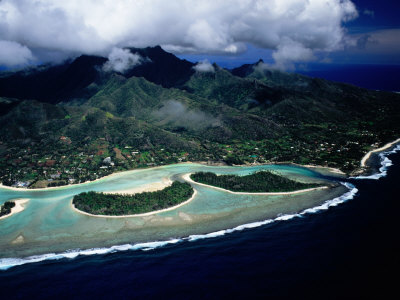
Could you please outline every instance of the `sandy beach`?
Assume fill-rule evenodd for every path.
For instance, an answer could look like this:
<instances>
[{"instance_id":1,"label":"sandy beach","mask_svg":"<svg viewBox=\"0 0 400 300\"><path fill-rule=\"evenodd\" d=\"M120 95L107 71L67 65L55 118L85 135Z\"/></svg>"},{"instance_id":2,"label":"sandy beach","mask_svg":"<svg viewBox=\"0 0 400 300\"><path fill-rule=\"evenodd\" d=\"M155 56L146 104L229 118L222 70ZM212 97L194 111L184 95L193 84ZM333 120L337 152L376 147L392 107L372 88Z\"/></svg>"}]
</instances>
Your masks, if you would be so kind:
<instances>
[{"instance_id":1,"label":"sandy beach","mask_svg":"<svg viewBox=\"0 0 400 300\"><path fill-rule=\"evenodd\" d=\"M316 165L303 165L295 164L295 165L308 168L323 169L325 169L329 172L344 175L346 175L346 173L337 168L328 167Z\"/></svg>"},{"instance_id":2,"label":"sandy beach","mask_svg":"<svg viewBox=\"0 0 400 300\"><path fill-rule=\"evenodd\" d=\"M327 189L329 187L327 186L317 187L313 188L305 189L289 192L253 192L255 193L249 192L235 192L218 187L213 186L193 181L189 176L193 173L188 173L181 177L185 180L185 181L207 187L215 189L229 193L239 195L290 195L303 193L312 191L317 190Z\"/></svg>"},{"instance_id":3,"label":"sandy beach","mask_svg":"<svg viewBox=\"0 0 400 300\"><path fill-rule=\"evenodd\" d=\"M43 191L54 190L58 190L71 187L74 186L83 185L103 180L120 174L123 172L128 172L133 170L127 170L129 171L116 172L97 179L96 180L88 181L80 183L66 185L53 187L39 188L23 188L7 186L0 183L0 188L2 188L15 191ZM141 169L136 169L139 170L143 170Z\"/></svg>"},{"instance_id":4,"label":"sandy beach","mask_svg":"<svg viewBox=\"0 0 400 300\"><path fill-rule=\"evenodd\" d=\"M120 174L126 172L157 169L165 166L158 166L154 167L140 169L136 169L117 172L108 175L97 179L96 180L62 186L41 188L33 189L25 188L21 188L6 186L0 183L0 188L2 188L17 191L38 191L57 190L74 186L87 184L100 181ZM238 167L257 165L275 165L286 164L298 166L308 168L319 169L323 169L328 172L342 175L346 176L348 175L339 169L325 166L313 165L303 165L291 162L278 162L280 163L255 164L234 165ZM163 188L171 184L166 185L163 181L162 185L156 186L157 185L152 186L152 185L118 191L113 191L109 193L125 194L129 194L141 192L146 191L155 191ZM362 159L360 163L361 167L366 167L366 163L372 153L383 151L389 148L395 144L400 143L400 138L392 142L388 143L382 147L369 151ZM188 161L186 162L176 163L179 164L195 164L210 165L206 162L194 162ZM217 165L223 165L225 164L215 163Z\"/></svg>"},{"instance_id":5,"label":"sandy beach","mask_svg":"<svg viewBox=\"0 0 400 300\"><path fill-rule=\"evenodd\" d=\"M361 167L366 167L366 163L372 154L374 153L383 151L389 148L398 143L400 143L400 138L398 138L398 139L392 142L388 143L385 145L377 149L372 150L367 153L362 159L360 163Z\"/></svg>"},{"instance_id":6,"label":"sandy beach","mask_svg":"<svg viewBox=\"0 0 400 300\"><path fill-rule=\"evenodd\" d=\"M161 190L169 186L173 183L171 179L164 177L161 182L156 182L148 184L143 185L141 186L128 189L104 192L104 194L132 194L146 192L152 192Z\"/></svg>"},{"instance_id":7,"label":"sandy beach","mask_svg":"<svg viewBox=\"0 0 400 300\"><path fill-rule=\"evenodd\" d=\"M21 188L8 186L4 185L0 182L0 188L16 191L38 191L59 190L75 186L88 184L104 180L115 176L120 175L125 172L130 172L157 169L161 168L166 166L159 166L155 167L139 169L135 169L117 172L102 177L95 180L72 184L62 186L41 188ZM172 183L170 180L167 184L163 179L163 183L156 183L157 185L150 184L143 187L139 187L130 189L122 190L107 192L105 193L130 194L137 193L147 191L155 191L166 187ZM318 168L325 169L330 172L345 175L341 170L322 166L306 165L302 165L294 163L288 162L283 162L279 163L258 164L261 165L269 165L290 164L302 167L311 168ZM177 165L182 164L195 164L208 165L207 162L193 162L190 161L186 162L177 163ZM247 164L243 165L235 165L235 167L245 167L252 166L252 164Z\"/></svg>"},{"instance_id":8,"label":"sandy beach","mask_svg":"<svg viewBox=\"0 0 400 300\"><path fill-rule=\"evenodd\" d=\"M0 217L0 219L4 219L20 212L24 210L25 208L25 204L30 200L28 199L16 199L11 201L15 202L15 206L11 209L11 213L7 215Z\"/></svg>"},{"instance_id":9,"label":"sandy beach","mask_svg":"<svg viewBox=\"0 0 400 300\"><path fill-rule=\"evenodd\" d=\"M58 190L73 187L73 186L84 185L92 183L97 182L119 175L123 174L121 173L131 172L146 171L154 169L158 169L169 165L161 165L163 166L159 166L147 168L141 168L122 171L115 172L113 173L97 179L96 180L88 181L80 183L70 184L62 186L51 187L41 188L24 188L14 187L3 185L0 181L0 188L2 188L15 191L39 191ZM137 193L136 188L133 188L131 192L130 190L132 189L123 190L111 193ZM189 162L184 162L176 163L177 165L182 164L201 164L198 162L193 162L187 161Z\"/></svg>"},{"instance_id":10,"label":"sandy beach","mask_svg":"<svg viewBox=\"0 0 400 300\"><path fill-rule=\"evenodd\" d=\"M78 209L73 205L72 200L71 201L71 206L73 210L81 214L93 217L106 218L122 218L137 217L141 217L148 216L164 212L173 210L178 208L189 203L190 202L196 197L197 193L197 192L194 188L194 192L191 198L175 206L159 210L146 213L129 215L112 216L104 215L96 215L84 212Z\"/></svg>"}]
</instances>

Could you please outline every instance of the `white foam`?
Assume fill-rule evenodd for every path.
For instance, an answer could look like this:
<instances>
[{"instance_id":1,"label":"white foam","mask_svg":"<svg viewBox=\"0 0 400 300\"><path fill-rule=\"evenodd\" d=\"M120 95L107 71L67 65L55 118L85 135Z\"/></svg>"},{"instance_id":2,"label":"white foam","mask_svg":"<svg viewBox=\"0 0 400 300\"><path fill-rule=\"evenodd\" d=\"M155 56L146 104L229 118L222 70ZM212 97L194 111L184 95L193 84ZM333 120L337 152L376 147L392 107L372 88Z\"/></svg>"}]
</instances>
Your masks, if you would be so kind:
<instances>
[{"instance_id":1,"label":"white foam","mask_svg":"<svg viewBox=\"0 0 400 300\"><path fill-rule=\"evenodd\" d=\"M65 258L70 259L75 258L80 255L86 256L93 255L99 255L104 254L124 251L131 250L141 250L146 251L151 250L171 244L175 244L184 240L180 239L171 239L173 240L151 242L134 244L130 244L118 245L107 248L96 248L81 250L82 249L70 250L58 254L54 253L32 256L24 258L6 258L0 259L0 270L6 270L12 267L21 265L31 263L39 262L47 260L56 260Z\"/></svg>"},{"instance_id":2,"label":"white foam","mask_svg":"<svg viewBox=\"0 0 400 300\"><path fill-rule=\"evenodd\" d=\"M374 174L367 176L363 176L351 177L349 178L356 179L370 179L377 180L383 177L387 176L387 169L394 164L392 162L387 156L393 154L399 151L400 151L400 145L397 145L396 147L389 151L387 151L379 153L379 155L381 166L379 169L379 173Z\"/></svg>"},{"instance_id":3,"label":"white foam","mask_svg":"<svg viewBox=\"0 0 400 300\"><path fill-rule=\"evenodd\" d=\"M212 232L207 234L191 235L187 237L168 240L143 243L118 245L107 248L95 248L83 250L79 249L66 251L58 254L52 253L22 258L6 258L0 259L0 270L6 270L12 267L30 263L40 262L47 260L70 259L76 258L78 256L83 255L85 256L111 253L132 250L137 250L148 251L171 244L175 244L180 242L187 241L192 242L198 240L219 237L235 232L258 227L278 221L286 221L298 217L302 217L307 214L312 214L326 210L330 207L335 206L354 198L355 194L358 192L357 188L349 183L341 183L349 189L349 191L342 195L333 199L329 200L318 206L312 208L306 209L299 213L280 215L273 219L269 219L262 221L245 224L229 229Z\"/></svg>"}]
</instances>

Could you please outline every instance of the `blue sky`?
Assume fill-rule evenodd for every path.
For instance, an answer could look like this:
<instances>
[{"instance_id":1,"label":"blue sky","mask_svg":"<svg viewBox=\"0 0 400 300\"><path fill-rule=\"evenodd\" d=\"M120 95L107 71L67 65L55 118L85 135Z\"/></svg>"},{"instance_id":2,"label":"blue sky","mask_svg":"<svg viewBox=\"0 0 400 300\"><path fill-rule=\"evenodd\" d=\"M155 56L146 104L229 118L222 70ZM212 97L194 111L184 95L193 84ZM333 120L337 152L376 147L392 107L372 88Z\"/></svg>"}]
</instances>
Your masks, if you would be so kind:
<instances>
[{"instance_id":1,"label":"blue sky","mask_svg":"<svg viewBox=\"0 0 400 300\"><path fill-rule=\"evenodd\" d=\"M296 64L296 69L300 70L304 68L313 68L316 64L319 69L322 64L373 64L400 65L400 1L396 0L392 1L388 0L352 0L358 11L358 17L350 22L343 24L349 36L358 39L358 44L352 47L346 47L345 49L328 53L317 53L318 60L306 64L302 63ZM230 68L238 66L245 63L253 63L257 61L261 58L267 63L273 63L272 55L273 51L268 49L262 49L248 44L248 51L242 54L229 56L223 55L194 55L188 54L179 56L191 61L198 61L206 59L211 62L215 62L224 67Z\"/></svg>"},{"instance_id":2,"label":"blue sky","mask_svg":"<svg viewBox=\"0 0 400 300\"><path fill-rule=\"evenodd\" d=\"M303 69L314 64L400 64L400 19L397 15L400 10L399 1L347 0L234 0L225 1L211 0L112 0L83 1L79 0L58 1L48 0L0 0L0 66L12 69L44 63L57 63L83 54L104 56L117 61L126 59L127 54L123 49L127 47L143 47L161 45L165 50L192 61L208 60L226 67L234 67L242 64L255 62L260 58L277 68L288 70ZM127 58L132 63L140 63L141 58Z\"/></svg>"}]
</instances>

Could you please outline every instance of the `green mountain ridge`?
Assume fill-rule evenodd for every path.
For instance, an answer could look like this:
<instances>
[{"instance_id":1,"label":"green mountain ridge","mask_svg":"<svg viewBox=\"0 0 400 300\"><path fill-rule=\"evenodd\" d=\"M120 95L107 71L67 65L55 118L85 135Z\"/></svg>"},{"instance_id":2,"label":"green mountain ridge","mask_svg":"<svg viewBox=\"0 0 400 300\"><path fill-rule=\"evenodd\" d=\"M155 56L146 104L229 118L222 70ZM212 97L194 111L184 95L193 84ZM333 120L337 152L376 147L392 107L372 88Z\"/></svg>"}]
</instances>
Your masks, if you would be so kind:
<instances>
[{"instance_id":1,"label":"green mountain ridge","mask_svg":"<svg viewBox=\"0 0 400 300\"><path fill-rule=\"evenodd\" d=\"M34 187L51 184L63 184L98 178L114 171L186 161L205 161L224 162L230 164L279 162L286 161L304 164L311 163L339 168L349 173L358 168L361 157L374 145L379 145L397 138L400 131L400 94L372 91L345 84L269 69L261 62L229 71L214 65L214 72L199 72L192 69L193 64L181 60L159 48L130 49L152 58L142 66L135 67L125 74L117 73L105 73L97 67L95 79L89 83L79 97L62 101L57 104L15 97L0 90L0 106L2 110L0 117L0 180L5 184L13 185L19 181L26 182ZM20 90L28 80L40 82L39 86L45 86L41 78L48 78L38 72L38 77L20 81ZM64 86L79 87L75 78L69 83L64 71ZM172 69L158 73L163 67L169 65L180 71L174 74ZM7 81L7 76L0 78L0 85ZM108 157L112 160L112 165L103 161ZM101 59L90 59L98 63ZM19 82L13 77L14 83Z\"/></svg>"}]
</instances>

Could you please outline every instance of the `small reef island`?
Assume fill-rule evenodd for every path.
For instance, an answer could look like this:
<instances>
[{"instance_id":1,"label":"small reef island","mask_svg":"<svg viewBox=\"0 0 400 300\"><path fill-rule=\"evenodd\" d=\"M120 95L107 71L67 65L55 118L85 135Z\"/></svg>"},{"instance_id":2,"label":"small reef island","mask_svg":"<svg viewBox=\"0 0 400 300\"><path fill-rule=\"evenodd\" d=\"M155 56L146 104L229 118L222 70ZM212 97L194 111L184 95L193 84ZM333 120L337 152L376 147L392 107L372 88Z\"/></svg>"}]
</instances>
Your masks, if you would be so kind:
<instances>
[{"instance_id":1,"label":"small reef island","mask_svg":"<svg viewBox=\"0 0 400 300\"><path fill-rule=\"evenodd\" d=\"M50 253L61 253L69 249L89 249L158 241L209 233L276 218L283 215L298 214L307 209L339 203L352 197L358 190L345 180L349 176L371 176L382 166L379 152L396 146L400 132L400 94L362 89L351 85L268 69L262 61L228 70L212 64L213 72L199 72L195 64L179 58L158 46L145 48L128 48L123 51L144 58L143 63L124 72L104 71L103 65L110 61L105 57L84 55L68 61L59 66L44 66L27 73L6 73L0 76L0 165L0 202L15 201L15 207L5 206L6 214L2 217L0 229L0 259ZM20 201L30 201L24 212L24 206Z\"/></svg>"},{"instance_id":2,"label":"small reef island","mask_svg":"<svg viewBox=\"0 0 400 300\"><path fill-rule=\"evenodd\" d=\"M74 196L72 203L75 208L76 209L92 215L113 216L138 215L162 210L175 207L191 199L194 194L194 191L190 184L174 181L171 186L165 188L159 191L138 193L131 195L109 194L93 192L94 191L85 192Z\"/></svg>"},{"instance_id":3,"label":"small reef island","mask_svg":"<svg viewBox=\"0 0 400 300\"><path fill-rule=\"evenodd\" d=\"M0 206L0 219L3 219L8 217L12 215L20 212L24 210L25 209L24 205L30 200L27 199L18 199L11 201L7 201L1 205Z\"/></svg>"},{"instance_id":4,"label":"small reef island","mask_svg":"<svg viewBox=\"0 0 400 300\"><path fill-rule=\"evenodd\" d=\"M12 207L13 208L14 208L16 204L12 201L8 201L1 205L0 212L0 217L6 216L10 214L11 214Z\"/></svg>"},{"instance_id":5,"label":"small reef island","mask_svg":"<svg viewBox=\"0 0 400 300\"><path fill-rule=\"evenodd\" d=\"M185 182L174 181L170 186L158 191L137 193L132 195L126 194L120 194L100 193L92 191L84 192L74 196L72 202L73 207L80 212L93 216L131 216L156 213L167 210L173 209L186 203L195 196L195 191L189 183ZM269 171L260 171L252 174L243 176L231 175L219 175L209 172L197 172L184 177L187 181L194 182L213 187L224 189L230 192L255 193L293 193L304 192L319 188L326 188L322 184L316 183L304 183L286 178L284 176L275 174Z\"/></svg>"},{"instance_id":6,"label":"small reef island","mask_svg":"<svg viewBox=\"0 0 400 300\"><path fill-rule=\"evenodd\" d=\"M228 175L221 175L219 176L214 173L208 172L198 172L190 175L190 179L196 182L211 186L218 187L230 191L235 192L258 193L270 193L291 192L321 187L321 184L311 183L304 183L292 180L268 171L261 171L246 176Z\"/></svg>"}]
</instances>

